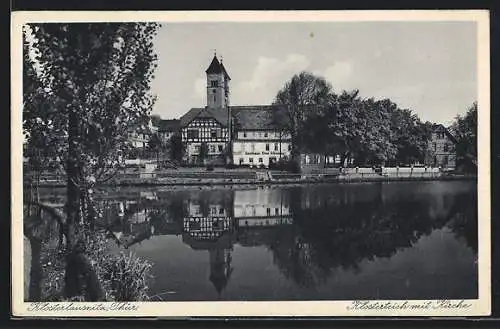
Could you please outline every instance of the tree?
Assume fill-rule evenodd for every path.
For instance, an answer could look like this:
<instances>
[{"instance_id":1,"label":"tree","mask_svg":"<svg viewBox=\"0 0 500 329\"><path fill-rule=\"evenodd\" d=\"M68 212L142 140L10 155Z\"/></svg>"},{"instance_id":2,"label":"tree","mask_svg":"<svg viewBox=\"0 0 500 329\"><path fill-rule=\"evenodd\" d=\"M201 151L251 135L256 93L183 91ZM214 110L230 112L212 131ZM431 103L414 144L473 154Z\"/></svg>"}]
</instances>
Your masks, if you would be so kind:
<instances>
[{"instance_id":1,"label":"tree","mask_svg":"<svg viewBox=\"0 0 500 329\"><path fill-rule=\"evenodd\" d=\"M276 118L276 122L280 124L280 128L290 134L292 142L292 149L291 156L294 161L296 161L303 143L303 125L307 116L315 112L318 106L322 106L330 104L332 87L324 78L316 76L308 72L302 72L297 75L294 75L283 87L277 94L275 99L274 104L281 104L287 106L285 118Z\"/></svg>"},{"instance_id":2,"label":"tree","mask_svg":"<svg viewBox=\"0 0 500 329\"><path fill-rule=\"evenodd\" d=\"M425 154L428 147L428 141L430 137L430 133L429 126L421 122L417 115L412 113L412 111L407 109L398 109L393 112L391 119L392 141L396 149L395 161L399 164L410 164L415 162L419 162L423 163L425 158Z\"/></svg>"},{"instance_id":3,"label":"tree","mask_svg":"<svg viewBox=\"0 0 500 329\"><path fill-rule=\"evenodd\" d=\"M372 98L362 101L363 124L362 129L362 142L358 153L363 155L358 159L358 163L363 164L369 163L378 164L382 164L394 158L396 150L391 140L392 131L391 130L390 120L392 115L397 109L397 105L388 99L376 101Z\"/></svg>"},{"instance_id":4,"label":"tree","mask_svg":"<svg viewBox=\"0 0 500 329\"><path fill-rule=\"evenodd\" d=\"M456 147L457 165L464 167L464 169L473 171L477 170L477 102L474 102L470 108L469 108L464 116L458 115L455 120L450 129L456 140L455 149Z\"/></svg>"},{"instance_id":5,"label":"tree","mask_svg":"<svg viewBox=\"0 0 500 329\"><path fill-rule=\"evenodd\" d=\"M162 120L160 115L159 115L153 114L155 115L151 115L151 121L153 126L158 127L159 127L161 120Z\"/></svg>"},{"instance_id":6,"label":"tree","mask_svg":"<svg viewBox=\"0 0 500 329\"><path fill-rule=\"evenodd\" d=\"M181 161L184 155L185 151L185 146L182 142L182 139L180 134L176 133L169 139L167 148L169 149L171 159L175 161Z\"/></svg>"},{"instance_id":7,"label":"tree","mask_svg":"<svg viewBox=\"0 0 500 329\"><path fill-rule=\"evenodd\" d=\"M138 130L145 130L154 98L149 92L149 85L155 66L156 56L153 52L153 38L158 27L157 23L110 23L54 24L30 24L34 41L31 50L38 53L37 61L40 66L37 73L44 88L40 96L40 88L32 88L35 92L25 85L25 119L29 122L24 127L26 134L32 136L37 130L43 130L39 141L46 141L41 145L51 145L60 164L65 170L67 182L66 219L65 233L69 258L79 252L78 245L84 223L88 224L98 214L91 200L92 187L97 183L112 178L123 153L128 150L127 127L134 124ZM72 264L77 257L67 259L66 282L66 292L69 297L78 294L77 278L78 274ZM27 104L32 97L42 97L45 107L31 106ZM51 124L45 125L40 124L49 120Z\"/></svg>"},{"instance_id":8,"label":"tree","mask_svg":"<svg viewBox=\"0 0 500 329\"><path fill-rule=\"evenodd\" d=\"M161 150L162 146L163 143L158 135L158 133L153 133L155 134L152 134L148 142L148 149L156 155L157 162L157 166L159 163L159 154Z\"/></svg>"},{"instance_id":9,"label":"tree","mask_svg":"<svg viewBox=\"0 0 500 329\"><path fill-rule=\"evenodd\" d=\"M330 118L328 124L331 131L332 139L334 143L336 152L341 154L341 161L342 165L346 165L354 154L359 152L365 136L364 127L367 121L363 119L363 110L361 101L358 96L359 91L355 90L350 92L344 91L339 95L336 95L334 99L334 114Z\"/></svg>"}]
</instances>

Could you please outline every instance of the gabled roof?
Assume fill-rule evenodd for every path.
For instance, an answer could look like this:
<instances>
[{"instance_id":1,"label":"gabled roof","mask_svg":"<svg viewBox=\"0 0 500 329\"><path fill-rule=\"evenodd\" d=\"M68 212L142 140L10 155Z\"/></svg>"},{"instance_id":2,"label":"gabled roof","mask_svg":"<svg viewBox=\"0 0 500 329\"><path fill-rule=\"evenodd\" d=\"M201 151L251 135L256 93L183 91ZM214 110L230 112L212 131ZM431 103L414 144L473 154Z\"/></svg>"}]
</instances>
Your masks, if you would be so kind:
<instances>
[{"instance_id":1,"label":"gabled roof","mask_svg":"<svg viewBox=\"0 0 500 329\"><path fill-rule=\"evenodd\" d=\"M234 119L234 124L237 129L244 130L273 130L278 128L288 117L286 114L287 108L283 105L254 105L250 106L234 106L230 107L232 116Z\"/></svg>"},{"instance_id":2,"label":"gabled roof","mask_svg":"<svg viewBox=\"0 0 500 329\"><path fill-rule=\"evenodd\" d=\"M213 58L211 63L205 72L207 73L205 74L218 74L223 73L229 81L230 79L230 78L225 68L221 62L219 62L219 61L215 55L214 54L214 58Z\"/></svg>"},{"instance_id":3,"label":"gabled roof","mask_svg":"<svg viewBox=\"0 0 500 329\"><path fill-rule=\"evenodd\" d=\"M159 123L158 131L161 132L175 132L179 130L180 126L180 120L176 119L172 119L174 120L161 120Z\"/></svg>"},{"instance_id":4,"label":"gabled roof","mask_svg":"<svg viewBox=\"0 0 500 329\"><path fill-rule=\"evenodd\" d=\"M433 132L444 132L449 139L455 143L456 143L456 139L451 133L444 125L440 124L434 124L432 128L433 130Z\"/></svg>"},{"instance_id":5,"label":"gabled roof","mask_svg":"<svg viewBox=\"0 0 500 329\"><path fill-rule=\"evenodd\" d=\"M210 108L206 107L204 108L193 108L185 114L180 118L180 127L184 127L188 125L192 121L196 118L213 118L223 126L226 127L228 126L228 119L227 110L223 108Z\"/></svg>"}]
</instances>

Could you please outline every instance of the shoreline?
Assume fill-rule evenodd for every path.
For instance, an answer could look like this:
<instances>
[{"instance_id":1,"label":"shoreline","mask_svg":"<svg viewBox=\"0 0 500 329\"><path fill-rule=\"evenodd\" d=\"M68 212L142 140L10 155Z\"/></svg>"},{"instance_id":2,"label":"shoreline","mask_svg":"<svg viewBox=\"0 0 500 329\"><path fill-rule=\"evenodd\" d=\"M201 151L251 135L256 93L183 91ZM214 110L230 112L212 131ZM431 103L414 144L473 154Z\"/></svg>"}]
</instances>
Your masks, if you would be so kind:
<instances>
[{"instance_id":1,"label":"shoreline","mask_svg":"<svg viewBox=\"0 0 500 329\"><path fill-rule=\"evenodd\" d=\"M355 177L341 176L333 178L315 178L258 180L256 179L185 179L177 180L173 178L146 178L120 179L100 184L98 186L114 187L120 187L143 186L149 187L154 186L212 186L255 185L270 185L274 186L285 185L331 184L347 184L352 183L375 182L430 181L467 180L477 180L477 176L464 175L458 176L453 176L407 177L382 176L364 177ZM41 181L38 187L66 187L66 181ZM24 188L28 186L25 181L23 183Z\"/></svg>"}]
</instances>

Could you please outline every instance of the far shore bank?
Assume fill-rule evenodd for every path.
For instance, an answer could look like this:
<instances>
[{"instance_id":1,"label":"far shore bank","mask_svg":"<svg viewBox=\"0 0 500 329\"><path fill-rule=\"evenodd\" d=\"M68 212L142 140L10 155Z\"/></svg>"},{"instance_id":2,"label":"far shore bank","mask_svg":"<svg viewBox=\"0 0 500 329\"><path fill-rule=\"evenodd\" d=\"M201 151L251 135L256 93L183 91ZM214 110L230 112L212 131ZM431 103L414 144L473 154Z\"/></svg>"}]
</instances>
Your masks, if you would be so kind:
<instances>
[{"instance_id":1,"label":"far shore bank","mask_svg":"<svg viewBox=\"0 0 500 329\"><path fill-rule=\"evenodd\" d=\"M469 180L476 180L478 176L472 175L456 175L402 176L362 175L341 175L332 177L301 177L281 179L250 179L204 178L172 178L168 177L150 178L120 178L103 183L98 185L107 187L118 186L200 186L221 186L244 185L301 185L305 184L334 183L384 182L409 181L426 181ZM40 187L62 187L66 186L66 182L61 180L46 180L40 182ZM24 187L29 186L25 180Z\"/></svg>"}]
</instances>

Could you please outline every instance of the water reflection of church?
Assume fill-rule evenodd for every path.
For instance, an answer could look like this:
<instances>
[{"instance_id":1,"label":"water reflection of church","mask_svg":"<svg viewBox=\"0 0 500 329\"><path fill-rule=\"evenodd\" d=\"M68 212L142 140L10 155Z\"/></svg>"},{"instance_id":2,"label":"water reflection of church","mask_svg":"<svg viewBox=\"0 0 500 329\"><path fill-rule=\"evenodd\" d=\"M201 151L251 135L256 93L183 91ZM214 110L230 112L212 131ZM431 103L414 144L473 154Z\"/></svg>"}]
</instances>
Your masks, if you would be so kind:
<instances>
[{"instance_id":1,"label":"water reflection of church","mask_svg":"<svg viewBox=\"0 0 500 329\"><path fill-rule=\"evenodd\" d=\"M291 224L290 208L279 191L257 189L259 190L240 190L234 191L232 203L226 203L212 199L208 203L204 200L193 198L186 201L186 215L183 219L183 242L189 245L196 250L207 250L209 254L210 270L210 275L209 279L213 284L219 295L220 295L227 285L233 270L231 263L234 244L238 242L239 236L249 229L253 230L268 227L274 227L278 225Z\"/></svg>"}]
</instances>

